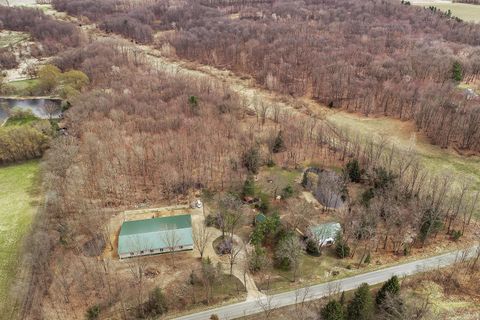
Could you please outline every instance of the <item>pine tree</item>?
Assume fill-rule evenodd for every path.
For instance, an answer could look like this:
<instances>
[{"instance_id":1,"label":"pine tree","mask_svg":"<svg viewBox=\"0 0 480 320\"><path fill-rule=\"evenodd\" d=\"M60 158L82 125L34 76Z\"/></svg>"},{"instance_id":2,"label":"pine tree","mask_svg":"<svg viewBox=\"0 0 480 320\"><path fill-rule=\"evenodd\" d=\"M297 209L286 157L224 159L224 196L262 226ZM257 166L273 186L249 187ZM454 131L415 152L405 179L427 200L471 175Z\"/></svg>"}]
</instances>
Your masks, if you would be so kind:
<instances>
[{"instance_id":1,"label":"pine tree","mask_svg":"<svg viewBox=\"0 0 480 320\"><path fill-rule=\"evenodd\" d=\"M379 306L383 303L386 297L387 293L393 295L397 295L400 291L400 284L397 276L392 276L388 281L384 283L384 284L378 292L376 296L376 304Z\"/></svg>"},{"instance_id":2,"label":"pine tree","mask_svg":"<svg viewBox=\"0 0 480 320\"><path fill-rule=\"evenodd\" d=\"M368 320L373 319L373 299L371 295L369 285L364 283L355 291L354 298L350 302L347 309L347 320Z\"/></svg>"},{"instance_id":3,"label":"pine tree","mask_svg":"<svg viewBox=\"0 0 480 320\"><path fill-rule=\"evenodd\" d=\"M282 131L280 130L274 141L272 148L272 152L274 153L278 153L284 150L285 146L284 139L283 141Z\"/></svg>"},{"instance_id":4,"label":"pine tree","mask_svg":"<svg viewBox=\"0 0 480 320\"><path fill-rule=\"evenodd\" d=\"M343 320L344 318L344 313L342 305L337 301L335 300L331 300L322 308L321 312L321 316L323 320Z\"/></svg>"},{"instance_id":5,"label":"pine tree","mask_svg":"<svg viewBox=\"0 0 480 320\"><path fill-rule=\"evenodd\" d=\"M456 61L455 61L452 68L452 79L459 82L460 81L462 81L463 77L463 71L460 62Z\"/></svg>"},{"instance_id":6,"label":"pine tree","mask_svg":"<svg viewBox=\"0 0 480 320\"><path fill-rule=\"evenodd\" d=\"M255 183L253 179L249 175L245 181L243 187L242 193L244 197L247 196L254 196L255 192Z\"/></svg>"},{"instance_id":7,"label":"pine tree","mask_svg":"<svg viewBox=\"0 0 480 320\"><path fill-rule=\"evenodd\" d=\"M356 183L360 182L361 176L361 172L358 160L356 159L354 159L347 163L346 167L349 178L352 182L356 182Z\"/></svg>"}]
</instances>

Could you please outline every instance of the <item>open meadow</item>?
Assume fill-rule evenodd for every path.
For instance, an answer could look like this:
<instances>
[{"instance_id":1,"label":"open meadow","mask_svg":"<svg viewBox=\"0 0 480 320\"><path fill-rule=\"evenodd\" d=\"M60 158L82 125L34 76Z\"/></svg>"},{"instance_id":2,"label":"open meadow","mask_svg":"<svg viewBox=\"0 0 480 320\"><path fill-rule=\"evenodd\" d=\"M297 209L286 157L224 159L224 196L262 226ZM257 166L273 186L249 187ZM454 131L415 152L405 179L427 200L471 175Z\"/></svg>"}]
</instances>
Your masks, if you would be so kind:
<instances>
[{"instance_id":1,"label":"open meadow","mask_svg":"<svg viewBox=\"0 0 480 320\"><path fill-rule=\"evenodd\" d=\"M388 141L395 144L396 147L402 150L412 150L420 157L425 165L433 172L437 174L450 172L455 177L459 177L468 176L474 184L476 189L480 189L480 157L461 155L454 150L450 149L443 149L430 143L427 138L420 133L416 132L413 123L384 117L366 117L344 112L336 112L328 115L326 119L336 127L349 130L351 134L359 135L367 137L387 137Z\"/></svg>"},{"instance_id":2,"label":"open meadow","mask_svg":"<svg viewBox=\"0 0 480 320\"><path fill-rule=\"evenodd\" d=\"M480 23L480 5L469 4L459 3L437 2L413 2L413 6L414 5L425 7L434 6L441 10L447 12L445 11L451 10L453 16L455 16L465 21L469 22Z\"/></svg>"},{"instance_id":3,"label":"open meadow","mask_svg":"<svg viewBox=\"0 0 480 320\"><path fill-rule=\"evenodd\" d=\"M21 246L22 240L29 228L33 217L37 209L39 198L38 188L39 184L39 161L30 161L23 163L0 167L0 309L1 311L7 295L8 288L13 278L18 261L18 252Z\"/></svg>"}]
</instances>

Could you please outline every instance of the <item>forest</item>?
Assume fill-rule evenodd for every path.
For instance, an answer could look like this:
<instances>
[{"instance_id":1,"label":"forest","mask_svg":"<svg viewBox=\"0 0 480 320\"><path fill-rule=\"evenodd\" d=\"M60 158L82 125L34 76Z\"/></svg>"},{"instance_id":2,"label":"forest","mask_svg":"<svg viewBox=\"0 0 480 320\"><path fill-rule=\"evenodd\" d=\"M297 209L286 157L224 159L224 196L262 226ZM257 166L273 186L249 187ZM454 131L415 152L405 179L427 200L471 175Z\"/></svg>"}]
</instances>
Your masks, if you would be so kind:
<instances>
[{"instance_id":1,"label":"forest","mask_svg":"<svg viewBox=\"0 0 480 320\"><path fill-rule=\"evenodd\" d=\"M86 17L98 23L102 29L124 35L142 43L155 42L159 48L167 44L173 46L179 57L228 69L251 76L262 86L288 95L311 97L332 108L339 108L368 115L382 115L414 121L418 129L426 133L433 143L445 148L452 146L462 150L480 151L480 112L478 99L471 99L455 86L461 81L476 82L480 72L480 26L453 20L437 12L421 8L414 8L389 1L317 1L295 2L288 1L236 2L204 2L171 5L165 2L135 4L128 2L107 1L91 6L89 1L79 0L72 1L56 0L52 3L59 10ZM175 31L162 33L154 39L155 31Z\"/></svg>"}]
</instances>

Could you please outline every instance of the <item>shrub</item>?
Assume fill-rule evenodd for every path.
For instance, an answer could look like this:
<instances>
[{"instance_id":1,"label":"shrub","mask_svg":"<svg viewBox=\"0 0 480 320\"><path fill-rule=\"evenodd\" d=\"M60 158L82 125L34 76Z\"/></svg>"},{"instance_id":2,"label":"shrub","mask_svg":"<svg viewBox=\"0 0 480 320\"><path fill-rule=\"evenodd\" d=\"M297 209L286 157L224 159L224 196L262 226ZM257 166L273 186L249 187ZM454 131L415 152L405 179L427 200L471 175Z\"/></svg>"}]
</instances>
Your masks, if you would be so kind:
<instances>
[{"instance_id":1,"label":"shrub","mask_svg":"<svg viewBox=\"0 0 480 320\"><path fill-rule=\"evenodd\" d=\"M167 306L165 297L159 287L155 287L150 294L148 301L140 308L138 314L139 318L145 318L154 317L162 315L168 311L168 307Z\"/></svg>"},{"instance_id":2,"label":"shrub","mask_svg":"<svg viewBox=\"0 0 480 320\"><path fill-rule=\"evenodd\" d=\"M254 252L253 252L249 261L249 268L251 272L255 272L259 271L263 269L267 263L267 257L265 251L265 249L258 245L256 245L255 248Z\"/></svg>"},{"instance_id":3,"label":"shrub","mask_svg":"<svg viewBox=\"0 0 480 320\"><path fill-rule=\"evenodd\" d=\"M249 172L253 174L257 174L260 167L260 163L261 161L259 151L257 147L252 147L249 149L244 153L242 158L242 162L244 166Z\"/></svg>"},{"instance_id":4,"label":"shrub","mask_svg":"<svg viewBox=\"0 0 480 320\"><path fill-rule=\"evenodd\" d=\"M350 254L350 248L346 242L342 239L338 239L336 243L335 250L337 256L342 259L348 257Z\"/></svg>"},{"instance_id":5,"label":"shrub","mask_svg":"<svg viewBox=\"0 0 480 320\"><path fill-rule=\"evenodd\" d=\"M263 212L264 213L268 213L270 209L270 199L268 195L263 193L260 196L260 200L257 206L259 210Z\"/></svg>"},{"instance_id":6,"label":"shrub","mask_svg":"<svg viewBox=\"0 0 480 320\"><path fill-rule=\"evenodd\" d=\"M218 253L221 254L228 254L231 252L233 245L232 241L229 239L223 239L223 240L219 242L216 248Z\"/></svg>"},{"instance_id":7,"label":"shrub","mask_svg":"<svg viewBox=\"0 0 480 320\"><path fill-rule=\"evenodd\" d=\"M205 224L209 227L216 226L217 224L217 217L215 215L212 214L208 215L205 219Z\"/></svg>"},{"instance_id":8,"label":"shrub","mask_svg":"<svg viewBox=\"0 0 480 320\"><path fill-rule=\"evenodd\" d=\"M99 317L101 310L99 305L94 305L87 309L86 315L86 319L89 320L94 320L99 319Z\"/></svg>"},{"instance_id":9,"label":"shrub","mask_svg":"<svg viewBox=\"0 0 480 320\"><path fill-rule=\"evenodd\" d=\"M309 254L313 256L320 256L320 252L318 243L316 240L312 239L308 239L306 245L306 252Z\"/></svg>"},{"instance_id":10,"label":"shrub","mask_svg":"<svg viewBox=\"0 0 480 320\"><path fill-rule=\"evenodd\" d=\"M459 240L462 235L462 232L459 230L452 230L451 235L452 238L455 242Z\"/></svg>"},{"instance_id":11,"label":"shrub","mask_svg":"<svg viewBox=\"0 0 480 320\"><path fill-rule=\"evenodd\" d=\"M365 259L364 263L366 264L370 264L371 262L371 255L369 252L367 256Z\"/></svg>"},{"instance_id":12,"label":"shrub","mask_svg":"<svg viewBox=\"0 0 480 320\"><path fill-rule=\"evenodd\" d=\"M360 182L361 177L361 173L359 163L357 159L354 159L347 163L346 168L348 176L350 180L350 181L358 183L359 182Z\"/></svg>"},{"instance_id":13,"label":"shrub","mask_svg":"<svg viewBox=\"0 0 480 320\"><path fill-rule=\"evenodd\" d=\"M282 193L281 195L283 199L285 199L289 198L294 195L294 190L292 186L291 185L287 185L284 189L283 187Z\"/></svg>"}]
</instances>

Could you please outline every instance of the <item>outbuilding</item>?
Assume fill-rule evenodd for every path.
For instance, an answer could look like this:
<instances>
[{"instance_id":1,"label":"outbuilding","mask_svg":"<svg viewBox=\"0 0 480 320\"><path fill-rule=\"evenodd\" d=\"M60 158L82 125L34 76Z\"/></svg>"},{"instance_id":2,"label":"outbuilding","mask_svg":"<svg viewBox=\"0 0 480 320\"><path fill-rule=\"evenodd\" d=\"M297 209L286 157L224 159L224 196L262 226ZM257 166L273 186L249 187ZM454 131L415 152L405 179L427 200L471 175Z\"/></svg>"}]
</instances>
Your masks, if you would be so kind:
<instances>
[{"instance_id":1,"label":"outbuilding","mask_svg":"<svg viewBox=\"0 0 480 320\"><path fill-rule=\"evenodd\" d=\"M118 254L120 259L132 257L157 254L174 251L193 250L192 226L191 217L188 213L184 215L179 215L132 221L125 221L122 225L119 237L118 246Z\"/></svg>"}]
</instances>

